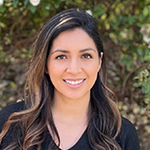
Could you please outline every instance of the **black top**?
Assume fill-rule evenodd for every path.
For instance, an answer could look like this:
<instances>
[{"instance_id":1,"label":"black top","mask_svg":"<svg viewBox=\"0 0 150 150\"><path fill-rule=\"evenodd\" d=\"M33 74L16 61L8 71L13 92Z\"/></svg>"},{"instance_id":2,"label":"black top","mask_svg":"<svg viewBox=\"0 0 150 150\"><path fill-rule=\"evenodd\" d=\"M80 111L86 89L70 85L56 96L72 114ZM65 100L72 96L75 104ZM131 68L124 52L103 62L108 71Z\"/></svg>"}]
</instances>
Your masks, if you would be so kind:
<instances>
[{"instance_id":1,"label":"black top","mask_svg":"<svg viewBox=\"0 0 150 150\"><path fill-rule=\"evenodd\" d=\"M126 119L122 117L122 125L121 130L116 140L123 150L140 150L140 148L137 133L134 126L131 122ZM11 114L14 112L20 111L24 109L24 101L17 103L6 106L0 113L0 133L4 124L7 120L10 114ZM18 136L20 132L19 133L19 128L16 126L12 126L12 127L7 133L2 141L2 142L0 145L0 150L2 150L12 142L17 139ZM76 144L68 150L92 150L92 148L90 146L88 141L87 130L86 130ZM52 140L52 138L48 131L49 130L47 130L45 139L42 144L42 150L50 150L50 149L49 145Z\"/></svg>"}]
</instances>

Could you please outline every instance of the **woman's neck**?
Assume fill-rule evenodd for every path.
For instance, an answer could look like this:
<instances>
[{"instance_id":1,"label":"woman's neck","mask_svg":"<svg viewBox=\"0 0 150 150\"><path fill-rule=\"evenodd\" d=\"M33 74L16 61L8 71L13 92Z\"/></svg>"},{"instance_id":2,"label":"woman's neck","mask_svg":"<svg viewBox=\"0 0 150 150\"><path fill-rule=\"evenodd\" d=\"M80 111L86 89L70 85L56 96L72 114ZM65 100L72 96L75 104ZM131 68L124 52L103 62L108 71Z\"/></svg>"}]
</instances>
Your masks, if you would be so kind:
<instances>
[{"instance_id":1,"label":"woman's neck","mask_svg":"<svg viewBox=\"0 0 150 150\"><path fill-rule=\"evenodd\" d=\"M56 127L59 134L60 142L60 148L63 149L68 149L74 145L80 138L82 136L88 125L88 116L90 100L90 94L88 93L81 98L80 96L80 99L69 99L57 93L58 94L54 94L54 103L52 107L52 111L53 119L54 122ZM58 143L58 141L55 135L51 134L53 137L54 140L57 145ZM51 132L51 130L49 126L49 128L50 134Z\"/></svg>"},{"instance_id":2,"label":"woman's neck","mask_svg":"<svg viewBox=\"0 0 150 150\"><path fill-rule=\"evenodd\" d=\"M90 94L87 94L87 95L79 99L68 99L63 97L59 95L55 95L54 98L54 104L52 108L52 113L54 118L56 119L63 120L68 122L70 119L70 122L77 120L85 120L85 119L87 120L88 113L89 109L90 99Z\"/></svg>"}]
</instances>

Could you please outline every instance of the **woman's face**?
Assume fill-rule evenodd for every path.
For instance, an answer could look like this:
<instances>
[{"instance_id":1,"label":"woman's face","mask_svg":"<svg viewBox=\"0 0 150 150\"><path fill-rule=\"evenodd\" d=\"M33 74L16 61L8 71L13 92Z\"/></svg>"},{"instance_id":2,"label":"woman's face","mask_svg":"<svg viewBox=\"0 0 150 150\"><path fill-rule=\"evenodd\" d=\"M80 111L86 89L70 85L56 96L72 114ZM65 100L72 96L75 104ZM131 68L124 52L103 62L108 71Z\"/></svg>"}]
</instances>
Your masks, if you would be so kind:
<instances>
[{"instance_id":1,"label":"woman's face","mask_svg":"<svg viewBox=\"0 0 150 150\"><path fill-rule=\"evenodd\" d=\"M101 64L101 58L98 57L98 52L95 44L93 40L84 30L77 28L73 30L71 30L65 31L59 34L59 36L54 40L48 57L47 66L47 71L53 84L55 88L54 93L54 99L57 95L58 96L62 98L73 99L78 99L83 98L86 96L90 97L90 90L94 84L96 80L97 76L97 72L99 71Z\"/></svg>"}]
</instances>

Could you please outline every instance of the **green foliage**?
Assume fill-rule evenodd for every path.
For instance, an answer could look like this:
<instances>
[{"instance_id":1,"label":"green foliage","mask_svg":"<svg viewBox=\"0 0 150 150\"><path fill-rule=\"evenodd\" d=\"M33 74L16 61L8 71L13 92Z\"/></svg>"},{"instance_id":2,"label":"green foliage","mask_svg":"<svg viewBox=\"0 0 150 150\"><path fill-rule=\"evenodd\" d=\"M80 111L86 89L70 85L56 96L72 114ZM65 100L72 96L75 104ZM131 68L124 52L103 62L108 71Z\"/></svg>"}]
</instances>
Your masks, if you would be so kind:
<instances>
[{"instance_id":1,"label":"green foliage","mask_svg":"<svg viewBox=\"0 0 150 150\"><path fill-rule=\"evenodd\" d=\"M117 0L113 1L87 0L42 0L38 6L34 6L27 0L22 1L18 0L11 1L9 0L5 0L4 4L0 6L0 66L1 70L0 75L0 96L0 106L3 107L10 102L22 98L25 78L25 74L28 63L27 64L32 52L32 46L37 35L40 29L47 20L62 10L69 8L75 7L87 10L91 10L93 16L97 21L100 32L106 53L106 57L108 73L108 82L110 87L116 94L119 100L119 106L121 113L135 123L139 133L142 145L141 149L146 150L148 149L148 144L147 140L150 133L150 122L144 120L150 120L150 116L148 111L150 100L150 70L149 66L150 62L150 50L149 43L144 42L144 38L150 38L149 28L145 28L145 25L150 25L150 4L149 0L123 0L125 1Z\"/></svg>"},{"instance_id":2,"label":"green foliage","mask_svg":"<svg viewBox=\"0 0 150 150\"><path fill-rule=\"evenodd\" d=\"M136 80L137 78L137 82L134 83L134 86L137 87L141 87L142 92L145 94L144 101L148 106L147 106L150 111L150 65L146 68L148 69L145 69L140 72L139 72L138 76L135 77Z\"/></svg>"}]
</instances>

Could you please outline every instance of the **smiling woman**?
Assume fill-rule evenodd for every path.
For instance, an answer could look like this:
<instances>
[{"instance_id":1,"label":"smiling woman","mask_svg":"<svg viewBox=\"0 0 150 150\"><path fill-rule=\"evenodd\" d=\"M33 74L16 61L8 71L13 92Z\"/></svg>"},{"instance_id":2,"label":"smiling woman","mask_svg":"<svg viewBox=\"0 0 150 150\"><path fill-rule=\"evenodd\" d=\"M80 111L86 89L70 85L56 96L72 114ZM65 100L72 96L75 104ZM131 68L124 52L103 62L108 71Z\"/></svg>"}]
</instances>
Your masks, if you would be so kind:
<instances>
[{"instance_id":1,"label":"smiling woman","mask_svg":"<svg viewBox=\"0 0 150 150\"><path fill-rule=\"evenodd\" d=\"M76 9L68 9L58 14L49 20L42 29L35 43L33 52L29 67L25 90L25 100L21 102L10 105L4 108L0 113L0 149L11 150L17 149L28 150L67 150L140 150L136 131L133 125L126 119L120 116L118 109L113 101L109 98L110 91L106 86L104 81L106 81L104 71L105 67L104 60L105 55L97 26L92 16L82 10Z\"/></svg>"},{"instance_id":2,"label":"smiling woman","mask_svg":"<svg viewBox=\"0 0 150 150\"><path fill-rule=\"evenodd\" d=\"M70 30L64 31L58 35L54 41L53 42L47 62L47 71L53 84L55 88L54 95L54 99L56 94L57 95L61 95L60 101L64 100L69 101L72 99L77 99L81 101L85 100L85 103L89 100L90 90L93 86L96 80L101 64L101 59L98 55L98 51L95 44L93 40L84 30L79 28L75 28L74 30ZM78 104L80 106L79 101ZM58 99L54 100L55 101Z\"/></svg>"}]
</instances>

